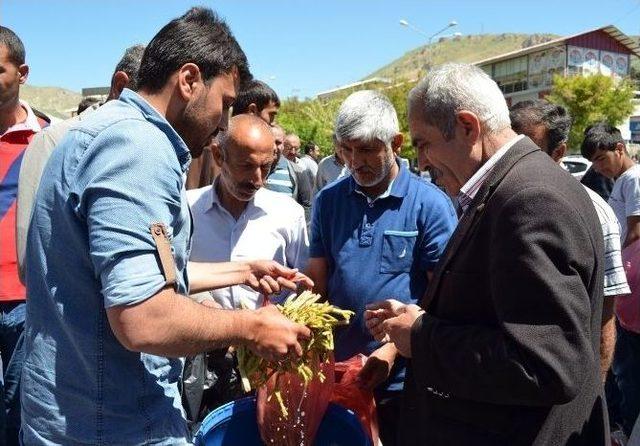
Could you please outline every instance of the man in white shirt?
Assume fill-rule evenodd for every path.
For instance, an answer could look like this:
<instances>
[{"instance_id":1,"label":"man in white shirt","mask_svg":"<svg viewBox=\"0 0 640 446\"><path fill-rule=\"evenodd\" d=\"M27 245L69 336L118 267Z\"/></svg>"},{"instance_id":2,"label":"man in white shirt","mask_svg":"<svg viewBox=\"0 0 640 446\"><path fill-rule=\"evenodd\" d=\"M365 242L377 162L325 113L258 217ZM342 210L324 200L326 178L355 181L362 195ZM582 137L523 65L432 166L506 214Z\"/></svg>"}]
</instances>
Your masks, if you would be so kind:
<instances>
[{"instance_id":1,"label":"man in white shirt","mask_svg":"<svg viewBox=\"0 0 640 446\"><path fill-rule=\"evenodd\" d=\"M335 153L322 159L318 164L318 169L314 185L314 196L327 185L338 179L350 174L342 159L341 150L334 135L333 140Z\"/></svg>"},{"instance_id":2,"label":"man in white shirt","mask_svg":"<svg viewBox=\"0 0 640 446\"><path fill-rule=\"evenodd\" d=\"M303 208L288 196L264 189L263 186L274 158L274 138L268 125L259 118L249 115L238 115L231 119L229 129L222 138L218 147L214 147L213 156L221 171L213 185L187 192L194 222L191 257L191 261L224 261L258 259L274 260L282 264L301 269L305 267L308 256L308 239ZM212 291L210 295L222 308L230 309L245 306L253 309L262 305L262 295L246 286L238 285ZM303 282L308 279L302 275Z\"/></svg>"},{"instance_id":3,"label":"man in white shirt","mask_svg":"<svg viewBox=\"0 0 640 446\"><path fill-rule=\"evenodd\" d=\"M604 296L601 339L600 348L600 362L603 379L605 378L612 362L615 344L614 297L627 295L631 292L628 284L623 266L620 244L620 229L618 221L613 210L600 195L583 185L592 201L601 224L605 249L604 263L605 267ZM553 104L545 100L536 100L532 101L521 101L510 108L510 116L513 130L530 138L557 163L562 166L562 159L565 155L567 150L567 143L571 126L571 117L565 108L559 105Z\"/></svg>"},{"instance_id":4,"label":"man in white shirt","mask_svg":"<svg viewBox=\"0 0 640 446\"><path fill-rule=\"evenodd\" d=\"M607 123L598 123L587 129L581 148L583 156L593 162L593 168L605 177L616 179L608 202L620 223L620 238L623 250L640 240L640 167L630 158L620 131ZM625 322L635 319L635 315L627 312L638 312L637 307L617 302L616 308L617 324L617 340L612 367L615 385L607 388L608 402L615 403L617 392L619 400L619 408L612 404L609 410L614 422L621 423L625 436L630 436L634 424L640 413L640 334ZM633 279L629 276L628 281L633 283Z\"/></svg>"},{"instance_id":5,"label":"man in white shirt","mask_svg":"<svg viewBox=\"0 0 640 446\"><path fill-rule=\"evenodd\" d=\"M308 142L303 149L304 155L298 160L299 164L303 165L307 171L311 173L312 177L314 181L318 171L318 163L320 155L321 155L319 146L312 142Z\"/></svg>"}]
</instances>

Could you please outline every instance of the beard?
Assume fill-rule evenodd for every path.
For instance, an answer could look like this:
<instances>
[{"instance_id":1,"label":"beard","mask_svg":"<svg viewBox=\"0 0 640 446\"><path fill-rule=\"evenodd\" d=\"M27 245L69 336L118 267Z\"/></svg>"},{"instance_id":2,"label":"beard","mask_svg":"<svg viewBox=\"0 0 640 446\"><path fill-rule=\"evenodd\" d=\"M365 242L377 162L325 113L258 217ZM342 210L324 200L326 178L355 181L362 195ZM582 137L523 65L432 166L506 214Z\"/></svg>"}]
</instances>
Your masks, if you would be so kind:
<instances>
[{"instance_id":1,"label":"beard","mask_svg":"<svg viewBox=\"0 0 640 446\"><path fill-rule=\"evenodd\" d=\"M395 161L392 157L386 159L385 163L381 167L381 169L379 173L370 179L359 178L359 174L357 170L356 171L349 169L351 172L353 178L358 185L362 187L372 187L377 185L387 177ZM373 174L374 172L367 167L361 170L366 173Z\"/></svg>"},{"instance_id":2,"label":"beard","mask_svg":"<svg viewBox=\"0 0 640 446\"><path fill-rule=\"evenodd\" d=\"M216 119L208 120L204 113L206 96L202 95L196 101L187 104L183 112L175 121L172 125L176 131L181 137L190 151L192 158L197 158L201 156L206 146L210 144L218 129L219 121L212 125L212 121Z\"/></svg>"}]
</instances>

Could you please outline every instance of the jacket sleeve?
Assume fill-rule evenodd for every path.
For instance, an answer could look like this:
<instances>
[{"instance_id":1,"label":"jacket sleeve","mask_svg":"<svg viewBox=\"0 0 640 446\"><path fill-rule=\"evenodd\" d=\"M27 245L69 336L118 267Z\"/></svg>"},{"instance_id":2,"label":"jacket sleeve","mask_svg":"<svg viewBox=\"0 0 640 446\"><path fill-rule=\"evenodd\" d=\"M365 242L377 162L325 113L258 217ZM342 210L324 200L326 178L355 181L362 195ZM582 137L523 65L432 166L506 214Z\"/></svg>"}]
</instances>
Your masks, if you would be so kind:
<instances>
[{"instance_id":1,"label":"jacket sleeve","mask_svg":"<svg viewBox=\"0 0 640 446\"><path fill-rule=\"evenodd\" d=\"M545 187L535 187L518 192L507 201L494 219L489 233L491 250L487 282L498 324L489 325L439 319L428 314L417 320L412 329L412 362L418 386L430 387L459 398L492 403L537 406L547 406L566 403L575 398L582 383L596 366L597 360L592 344L591 328L600 324L592 324L589 285L603 281L595 266L594 254L601 256L602 245L595 241L584 218L596 218L587 212L584 217L555 191ZM473 293L473 284L469 284L469 293Z\"/></svg>"}]
</instances>

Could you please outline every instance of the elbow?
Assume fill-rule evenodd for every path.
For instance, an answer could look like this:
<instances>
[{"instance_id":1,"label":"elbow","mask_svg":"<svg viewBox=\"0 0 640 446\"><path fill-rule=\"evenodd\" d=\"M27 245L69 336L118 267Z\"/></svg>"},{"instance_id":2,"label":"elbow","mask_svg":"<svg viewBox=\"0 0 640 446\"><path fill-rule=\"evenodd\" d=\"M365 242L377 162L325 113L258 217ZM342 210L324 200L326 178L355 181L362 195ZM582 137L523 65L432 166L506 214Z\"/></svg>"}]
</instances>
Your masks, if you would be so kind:
<instances>
[{"instance_id":1,"label":"elbow","mask_svg":"<svg viewBox=\"0 0 640 446\"><path fill-rule=\"evenodd\" d=\"M157 342L157 335L160 331L155 330L148 321L146 322L138 321L137 318L131 318L126 312L118 311L113 311L110 309L107 313L110 326L115 337L126 350L137 353L152 353Z\"/></svg>"}]
</instances>

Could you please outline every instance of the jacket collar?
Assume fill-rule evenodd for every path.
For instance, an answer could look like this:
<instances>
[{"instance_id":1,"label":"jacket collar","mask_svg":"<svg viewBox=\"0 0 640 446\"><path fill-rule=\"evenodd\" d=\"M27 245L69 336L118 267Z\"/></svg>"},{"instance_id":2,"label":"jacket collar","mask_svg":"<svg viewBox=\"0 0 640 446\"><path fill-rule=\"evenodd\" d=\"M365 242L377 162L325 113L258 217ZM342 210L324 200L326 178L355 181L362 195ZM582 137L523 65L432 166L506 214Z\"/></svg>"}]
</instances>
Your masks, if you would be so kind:
<instances>
[{"instance_id":1,"label":"jacket collar","mask_svg":"<svg viewBox=\"0 0 640 446\"><path fill-rule=\"evenodd\" d=\"M485 204L491 197L496 188L515 164L525 157L540 150L528 137L524 137L512 146L497 163L479 190L460 220L456 229L451 237L443 254L434 272L433 278L421 303L422 308L427 308L437 293L442 276L446 271L451 261L455 256L473 225L484 210Z\"/></svg>"}]
</instances>

